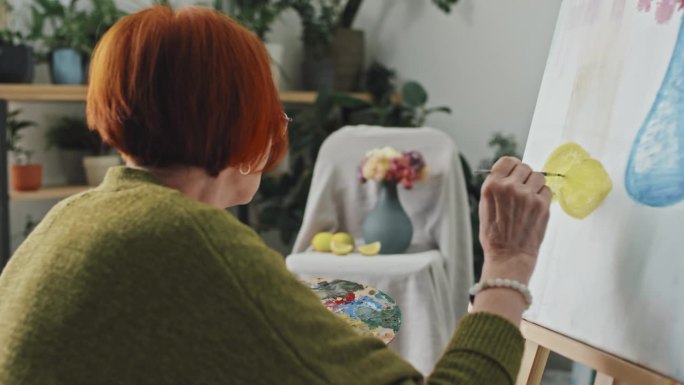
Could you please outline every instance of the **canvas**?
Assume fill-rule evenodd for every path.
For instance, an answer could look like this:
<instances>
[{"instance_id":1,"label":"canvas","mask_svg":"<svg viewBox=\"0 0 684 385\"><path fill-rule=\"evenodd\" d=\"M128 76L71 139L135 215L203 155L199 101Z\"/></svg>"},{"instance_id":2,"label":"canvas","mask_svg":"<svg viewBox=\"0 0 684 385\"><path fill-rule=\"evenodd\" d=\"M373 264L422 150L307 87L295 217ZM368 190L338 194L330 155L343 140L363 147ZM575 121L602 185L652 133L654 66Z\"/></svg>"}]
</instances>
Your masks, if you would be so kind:
<instances>
[{"instance_id":1,"label":"canvas","mask_svg":"<svg viewBox=\"0 0 684 385\"><path fill-rule=\"evenodd\" d=\"M602 164L612 181L612 190L597 209L583 219L572 218L554 202L548 231L540 253L537 269L530 285L534 298L534 305L525 315L526 319L684 382L684 213L684 30L680 0L565 0L562 5L526 148L525 161L540 170L550 153L559 146L569 142L577 143Z\"/></svg>"}]
</instances>

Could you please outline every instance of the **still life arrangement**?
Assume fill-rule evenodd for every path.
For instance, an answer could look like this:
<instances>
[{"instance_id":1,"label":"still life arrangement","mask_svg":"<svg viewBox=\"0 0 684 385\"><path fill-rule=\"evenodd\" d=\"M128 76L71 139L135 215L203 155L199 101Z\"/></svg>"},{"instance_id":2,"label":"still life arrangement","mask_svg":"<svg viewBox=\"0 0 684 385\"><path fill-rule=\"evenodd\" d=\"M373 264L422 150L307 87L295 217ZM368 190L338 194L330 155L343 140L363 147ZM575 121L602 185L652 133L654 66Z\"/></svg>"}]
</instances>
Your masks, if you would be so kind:
<instances>
[{"instance_id":1,"label":"still life arrangement","mask_svg":"<svg viewBox=\"0 0 684 385\"><path fill-rule=\"evenodd\" d=\"M401 314L400 309L395 300L380 290L357 283L344 280L330 280L319 278L303 279L303 283L313 290L327 309L341 317L361 335L379 338L388 344L393 340L401 325Z\"/></svg>"},{"instance_id":2,"label":"still life arrangement","mask_svg":"<svg viewBox=\"0 0 684 385\"><path fill-rule=\"evenodd\" d=\"M379 254L399 254L404 252L410 244L413 233L411 220L403 208L399 200L397 187L401 186L408 190L412 189L417 182L423 181L429 176L429 169L422 155L416 151L408 151L402 152L390 147L382 147L367 152L359 167L359 182L364 183L371 181L377 181L379 189L378 199L373 209L368 212L363 223L363 237L366 244L356 247L353 237L345 232L334 233L326 231L317 233L313 238L311 243L313 250L320 252L330 252L342 256L347 255L356 249L361 254L365 256L371 256Z\"/></svg>"},{"instance_id":3,"label":"still life arrangement","mask_svg":"<svg viewBox=\"0 0 684 385\"><path fill-rule=\"evenodd\" d=\"M429 169L422 155L416 151L406 151L402 152L390 147L372 149L366 155L359 168L359 178L362 183L373 180L377 182L379 186L378 200L373 209L368 212L363 223L363 236L366 243L380 242L382 246L380 254L400 254L406 251L411 243L413 232L412 222L400 202L397 189L398 184L408 190L412 189L416 183L426 180L429 174Z\"/></svg>"},{"instance_id":4,"label":"still life arrangement","mask_svg":"<svg viewBox=\"0 0 684 385\"><path fill-rule=\"evenodd\" d=\"M552 175L546 177L546 183L553 193L553 199L559 201L561 207L566 214L578 219L585 218L600 206L612 189L612 181L600 161L592 158L588 152L577 143L570 142L557 147L547 159L542 171Z\"/></svg>"}]
</instances>

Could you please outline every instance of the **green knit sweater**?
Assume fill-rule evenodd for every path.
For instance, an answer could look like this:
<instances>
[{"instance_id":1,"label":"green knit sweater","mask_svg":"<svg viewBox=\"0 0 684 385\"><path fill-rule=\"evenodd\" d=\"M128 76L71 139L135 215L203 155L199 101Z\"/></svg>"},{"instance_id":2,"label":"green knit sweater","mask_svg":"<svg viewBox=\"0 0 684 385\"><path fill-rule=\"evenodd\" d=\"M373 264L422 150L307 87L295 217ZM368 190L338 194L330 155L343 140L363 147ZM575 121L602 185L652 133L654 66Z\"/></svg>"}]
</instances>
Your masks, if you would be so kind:
<instances>
[{"instance_id":1,"label":"green knit sweater","mask_svg":"<svg viewBox=\"0 0 684 385\"><path fill-rule=\"evenodd\" d=\"M377 339L357 335L345 322L325 309L314 294L286 270L282 257L267 247L253 231L223 211L189 199L177 191L163 186L148 173L123 167L111 169L101 186L57 204L15 254L0 277L0 385L153 384L278 384L282 385L335 384L414 384L423 381L419 373ZM487 313L465 316L440 362L426 382L430 384L514 384L524 344L519 331L505 320Z\"/></svg>"}]
</instances>

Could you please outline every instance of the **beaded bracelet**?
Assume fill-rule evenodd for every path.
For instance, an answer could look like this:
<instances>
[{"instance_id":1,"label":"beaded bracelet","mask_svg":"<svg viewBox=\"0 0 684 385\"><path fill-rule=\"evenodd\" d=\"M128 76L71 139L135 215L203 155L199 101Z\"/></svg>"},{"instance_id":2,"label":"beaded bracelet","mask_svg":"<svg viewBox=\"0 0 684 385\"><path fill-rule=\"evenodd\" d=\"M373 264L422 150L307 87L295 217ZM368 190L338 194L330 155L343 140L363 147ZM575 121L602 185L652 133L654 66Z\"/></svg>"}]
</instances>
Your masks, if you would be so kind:
<instances>
[{"instance_id":1,"label":"beaded bracelet","mask_svg":"<svg viewBox=\"0 0 684 385\"><path fill-rule=\"evenodd\" d=\"M497 278L498 279L493 279L482 281L476 284L470 289L469 294L474 297L481 292L488 289L493 288L506 288L514 290L519 292L524 297L526 304L526 309L529 308L532 303L532 296L530 291L528 287L518 281L509 279L505 279Z\"/></svg>"}]
</instances>

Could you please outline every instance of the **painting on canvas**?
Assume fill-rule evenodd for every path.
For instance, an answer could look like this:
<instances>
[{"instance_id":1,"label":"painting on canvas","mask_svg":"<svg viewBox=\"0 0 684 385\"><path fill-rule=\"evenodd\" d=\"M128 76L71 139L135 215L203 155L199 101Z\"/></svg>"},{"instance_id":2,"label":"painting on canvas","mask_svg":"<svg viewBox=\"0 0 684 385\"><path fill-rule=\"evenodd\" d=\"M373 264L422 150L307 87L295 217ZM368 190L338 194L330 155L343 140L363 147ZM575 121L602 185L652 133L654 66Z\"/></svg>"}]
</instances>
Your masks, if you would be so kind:
<instances>
[{"instance_id":1,"label":"painting on canvas","mask_svg":"<svg viewBox=\"0 0 684 385\"><path fill-rule=\"evenodd\" d=\"M535 302L524 318L684 382L684 213L684 26L681 22L684 2L679 0L565 0L562 5L526 148L525 161L541 170L552 150L567 143L577 143L603 165L612 182L612 189L597 209L581 219L569 215L556 203L552 208L552 216L531 286Z\"/></svg>"}]
</instances>

